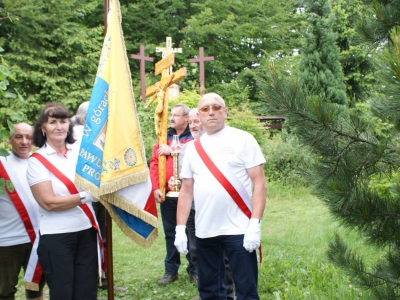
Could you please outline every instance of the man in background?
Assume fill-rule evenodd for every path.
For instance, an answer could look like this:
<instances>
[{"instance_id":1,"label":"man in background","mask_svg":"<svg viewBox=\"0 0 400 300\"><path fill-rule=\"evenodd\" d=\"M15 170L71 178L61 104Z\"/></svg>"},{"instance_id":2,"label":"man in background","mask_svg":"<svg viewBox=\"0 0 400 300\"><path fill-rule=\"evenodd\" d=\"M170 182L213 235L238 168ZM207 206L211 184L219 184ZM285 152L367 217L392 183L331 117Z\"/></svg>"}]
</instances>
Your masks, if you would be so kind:
<instances>
[{"instance_id":1,"label":"man in background","mask_svg":"<svg viewBox=\"0 0 400 300\"><path fill-rule=\"evenodd\" d=\"M37 256L34 246L37 242L39 238L39 224L38 205L31 192L27 181L26 174L28 159L31 153L32 145L33 127L25 123L14 124L14 131L9 138L9 142L11 146L11 151L9 157L0 157L0 177L11 182L11 186L6 184L5 188L0 194L0 299L14 300L17 290L18 278L21 268L24 268L25 280L25 293L26 299L37 300L43 300L43 289L45 281L38 263Z\"/></svg>"},{"instance_id":2,"label":"man in background","mask_svg":"<svg viewBox=\"0 0 400 300\"><path fill-rule=\"evenodd\" d=\"M150 176L155 199L160 204L161 216L165 235L166 249L166 256L164 261L165 267L164 276L158 282L158 284L165 286L178 279L178 270L181 264L180 255L174 244L176 221L176 216L178 197L169 197L162 194L159 184L158 167L158 157L161 155L167 155L166 166L166 189L169 190L167 181L173 174L173 159L171 155L170 146L174 134L179 136L179 140L182 145L193 139L188 126L189 108L186 104L177 104L172 107L170 115L170 127L167 136L167 145L159 144L154 145L152 156L150 163ZM197 284L197 273L190 259L190 254L187 254L188 266L186 270L190 277L191 281Z\"/></svg>"}]
</instances>

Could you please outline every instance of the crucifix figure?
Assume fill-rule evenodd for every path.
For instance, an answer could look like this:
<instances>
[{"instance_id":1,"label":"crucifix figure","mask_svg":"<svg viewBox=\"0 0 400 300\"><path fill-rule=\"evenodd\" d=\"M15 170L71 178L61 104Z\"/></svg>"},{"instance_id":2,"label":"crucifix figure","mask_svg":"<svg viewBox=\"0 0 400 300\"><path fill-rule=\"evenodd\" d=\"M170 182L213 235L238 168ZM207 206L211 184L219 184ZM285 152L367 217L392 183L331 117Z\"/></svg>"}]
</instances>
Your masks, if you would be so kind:
<instances>
[{"instance_id":1,"label":"crucifix figure","mask_svg":"<svg viewBox=\"0 0 400 300\"><path fill-rule=\"evenodd\" d=\"M207 61L212 61L214 60L214 56L204 57L204 49L205 48L201 47L199 49L199 56L200 57L196 58L189 59L189 62L194 63L198 62L199 63L200 73L200 93L202 96L205 92L205 77L204 62Z\"/></svg>"},{"instance_id":2,"label":"crucifix figure","mask_svg":"<svg viewBox=\"0 0 400 300\"><path fill-rule=\"evenodd\" d=\"M141 90L141 94L142 102L145 102L146 98L146 94L145 75L145 61L153 62L153 58L151 57L147 57L145 56L144 47L143 45L140 45L140 51L139 55L133 54L131 56L132 59L135 59L140 60L140 72Z\"/></svg>"},{"instance_id":3,"label":"crucifix figure","mask_svg":"<svg viewBox=\"0 0 400 300\"><path fill-rule=\"evenodd\" d=\"M158 139L159 144L167 144L168 114L168 93L165 93L169 86L181 80L186 77L186 68L184 67L171 74L167 74L168 69L174 64L174 52L171 52L155 65L155 75L162 73L161 80L148 88L146 91L146 97L155 96L147 103L146 108L157 99L157 104L154 115L155 129ZM165 200L165 192L166 188L165 184L166 180L166 156L161 154L158 158L158 168L159 186L164 198L159 200Z\"/></svg>"}]
</instances>

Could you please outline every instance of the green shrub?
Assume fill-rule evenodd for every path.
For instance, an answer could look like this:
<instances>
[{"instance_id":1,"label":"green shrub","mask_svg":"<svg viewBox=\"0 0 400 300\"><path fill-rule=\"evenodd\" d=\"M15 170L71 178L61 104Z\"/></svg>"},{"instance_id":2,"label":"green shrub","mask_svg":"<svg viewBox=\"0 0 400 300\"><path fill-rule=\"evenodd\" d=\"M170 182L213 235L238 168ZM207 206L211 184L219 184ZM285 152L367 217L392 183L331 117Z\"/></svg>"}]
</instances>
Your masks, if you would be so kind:
<instances>
[{"instance_id":1,"label":"green shrub","mask_svg":"<svg viewBox=\"0 0 400 300\"><path fill-rule=\"evenodd\" d=\"M305 179L304 181L300 172L299 172L303 166L304 162L310 159L311 153L307 147L301 144L295 135L287 133L287 132L284 128L280 134L276 134L270 137L265 144L262 150L266 158L266 163L264 169L267 179L267 181L276 181L288 184L305 184Z\"/></svg>"},{"instance_id":2,"label":"green shrub","mask_svg":"<svg viewBox=\"0 0 400 300\"><path fill-rule=\"evenodd\" d=\"M268 137L268 132L264 128L260 121L255 117L253 113L250 109L248 105L244 105L239 108L228 109L228 116L227 123L228 125L248 132L253 135L261 147L264 145Z\"/></svg>"}]
</instances>

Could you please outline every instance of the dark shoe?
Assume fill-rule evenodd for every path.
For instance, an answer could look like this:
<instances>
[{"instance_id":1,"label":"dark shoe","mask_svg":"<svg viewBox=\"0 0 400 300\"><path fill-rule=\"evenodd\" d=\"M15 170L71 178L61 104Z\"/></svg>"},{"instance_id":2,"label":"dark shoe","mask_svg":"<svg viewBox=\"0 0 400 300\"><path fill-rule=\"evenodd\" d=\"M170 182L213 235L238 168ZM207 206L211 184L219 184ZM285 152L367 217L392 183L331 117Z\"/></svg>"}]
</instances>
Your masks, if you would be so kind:
<instances>
[{"instance_id":1,"label":"dark shoe","mask_svg":"<svg viewBox=\"0 0 400 300\"><path fill-rule=\"evenodd\" d=\"M198 275L190 275L190 281L196 285L197 288L198 286Z\"/></svg>"},{"instance_id":2,"label":"dark shoe","mask_svg":"<svg viewBox=\"0 0 400 300\"><path fill-rule=\"evenodd\" d=\"M106 290L108 286L108 284L107 279L102 279L102 285L98 287L101 288L99 289ZM115 286L114 284L113 290L119 292L126 292L127 290L127 288L123 287Z\"/></svg>"},{"instance_id":3,"label":"dark shoe","mask_svg":"<svg viewBox=\"0 0 400 300\"><path fill-rule=\"evenodd\" d=\"M107 283L107 278L103 278L105 279L102 279L101 286L99 284L98 288L104 290L108 289L107 288L108 282Z\"/></svg>"},{"instance_id":4,"label":"dark shoe","mask_svg":"<svg viewBox=\"0 0 400 300\"><path fill-rule=\"evenodd\" d=\"M190 300L201 300L200 296L198 295L197 295Z\"/></svg>"},{"instance_id":5,"label":"dark shoe","mask_svg":"<svg viewBox=\"0 0 400 300\"><path fill-rule=\"evenodd\" d=\"M173 275L165 274L163 278L158 281L158 284L165 286L169 284L178 279L178 276L177 275Z\"/></svg>"}]
</instances>

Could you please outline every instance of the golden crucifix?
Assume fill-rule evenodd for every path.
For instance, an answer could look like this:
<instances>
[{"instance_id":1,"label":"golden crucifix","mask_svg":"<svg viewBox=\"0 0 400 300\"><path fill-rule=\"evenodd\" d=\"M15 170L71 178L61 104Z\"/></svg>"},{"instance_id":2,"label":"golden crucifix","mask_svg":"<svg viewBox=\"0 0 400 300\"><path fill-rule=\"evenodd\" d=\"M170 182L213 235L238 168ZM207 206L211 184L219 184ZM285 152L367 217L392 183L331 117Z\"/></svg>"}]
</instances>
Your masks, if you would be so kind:
<instances>
[{"instance_id":1,"label":"golden crucifix","mask_svg":"<svg viewBox=\"0 0 400 300\"><path fill-rule=\"evenodd\" d=\"M154 119L155 125L155 129L158 139L159 144L167 144L168 114L168 95L167 90L169 86L181 80L186 77L186 68L184 67L169 75L169 68L173 66L174 62L174 53L171 52L155 65L155 75L162 73L162 77L160 81L146 89L146 97L155 96L147 103L146 108L157 99L157 105L155 109ZM159 186L164 198L159 200L165 201L166 179L166 155L160 155L158 159L158 166Z\"/></svg>"}]
</instances>

